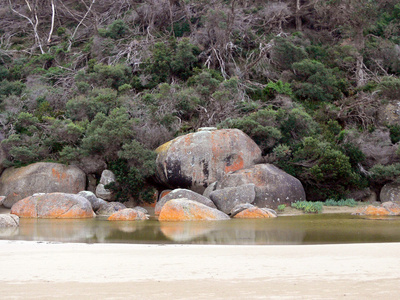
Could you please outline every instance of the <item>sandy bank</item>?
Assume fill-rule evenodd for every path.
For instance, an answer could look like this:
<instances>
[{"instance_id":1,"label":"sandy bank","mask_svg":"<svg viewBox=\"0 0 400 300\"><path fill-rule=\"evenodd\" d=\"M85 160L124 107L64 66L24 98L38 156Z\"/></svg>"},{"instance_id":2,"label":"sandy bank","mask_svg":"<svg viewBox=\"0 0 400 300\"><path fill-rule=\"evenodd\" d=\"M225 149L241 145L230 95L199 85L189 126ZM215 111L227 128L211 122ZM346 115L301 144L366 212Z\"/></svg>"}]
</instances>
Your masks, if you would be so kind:
<instances>
[{"instance_id":1,"label":"sandy bank","mask_svg":"<svg viewBox=\"0 0 400 300\"><path fill-rule=\"evenodd\" d=\"M311 245L300 246L222 246L200 245L143 245L121 244L55 244L31 242L0 241L0 263L2 267L0 274L0 293L3 299L65 299L73 297L80 299L97 299L101 298L116 299L205 299L290 299L294 298L313 299L335 299L342 296L348 299L361 299L365 298L385 299L398 297L400 274L400 243L384 244Z\"/></svg>"}]
</instances>

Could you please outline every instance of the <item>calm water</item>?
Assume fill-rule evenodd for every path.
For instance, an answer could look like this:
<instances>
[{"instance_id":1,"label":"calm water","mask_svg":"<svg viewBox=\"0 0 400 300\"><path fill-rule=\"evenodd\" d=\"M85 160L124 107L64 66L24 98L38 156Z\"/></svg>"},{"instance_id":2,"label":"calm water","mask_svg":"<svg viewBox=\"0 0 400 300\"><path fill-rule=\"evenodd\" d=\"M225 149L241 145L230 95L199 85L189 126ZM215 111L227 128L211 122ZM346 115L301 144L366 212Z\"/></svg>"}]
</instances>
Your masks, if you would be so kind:
<instances>
[{"instance_id":1,"label":"calm water","mask_svg":"<svg viewBox=\"0 0 400 300\"><path fill-rule=\"evenodd\" d=\"M130 222L120 221L113 222L98 218L85 220L20 219L20 228L0 230L0 239L67 242L102 243L151 243L164 244L168 243L201 244L246 244L250 245L281 244L312 244L345 243L394 242L400 242L400 217L380 219L371 219L355 216L336 214L306 215L259 220L238 220L234 219L226 221L159 222L154 220Z\"/></svg>"}]
</instances>

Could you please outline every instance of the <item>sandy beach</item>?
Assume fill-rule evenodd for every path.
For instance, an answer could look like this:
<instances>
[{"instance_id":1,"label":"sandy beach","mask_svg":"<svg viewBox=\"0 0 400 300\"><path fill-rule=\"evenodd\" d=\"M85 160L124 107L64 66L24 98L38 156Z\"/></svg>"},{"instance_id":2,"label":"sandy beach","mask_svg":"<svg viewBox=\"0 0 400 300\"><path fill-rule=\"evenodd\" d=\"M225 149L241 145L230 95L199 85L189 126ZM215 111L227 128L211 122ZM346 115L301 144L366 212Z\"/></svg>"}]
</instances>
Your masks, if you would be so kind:
<instances>
[{"instance_id":1,"label":"sandy beach","mask_svg":"<svg viewBox=\"0 0 400 300\"><path fill-rule=\"evenodd\" d=\"M198 299L335 299L339 298L354 299L393 299L398 297L400 290L400 243L378 244L310 245L296 246L225 246L203 245L144 245L122 244L72 244L14 241L0 241L0 263L2 267L0 274L0 294L2 299Z\"/></svg>"}]
</instances>

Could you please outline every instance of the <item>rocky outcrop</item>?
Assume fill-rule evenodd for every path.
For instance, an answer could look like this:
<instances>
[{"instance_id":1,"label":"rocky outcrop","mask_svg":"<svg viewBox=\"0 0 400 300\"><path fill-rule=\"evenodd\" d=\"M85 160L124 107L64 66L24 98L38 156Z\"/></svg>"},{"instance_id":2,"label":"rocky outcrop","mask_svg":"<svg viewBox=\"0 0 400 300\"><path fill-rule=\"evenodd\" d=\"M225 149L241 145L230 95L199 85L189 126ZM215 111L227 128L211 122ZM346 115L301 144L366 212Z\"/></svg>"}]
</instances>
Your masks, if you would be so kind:
<instances>
[{"instance_id":1,"label":"rocky outcrop","mask_svg":"<svg viewBox=\"0 0 400 300\"><path fill-rule=\"evenodd\" d=\"M292 202L306 200L304 188L299 180L276 167L270 164L259 164L249 168L226 174L217 184L217 190L249 184L255 184L255 200L253 204L259 207L266 207L275 208L281 204L291 204Z\"/></svg>"},{"instance_id":2,"label":"rocky outcrop","mask_svg":"<svg viewBox=\"0 0 400 300\"><path fill-rule=\"evenodd\" d=\"M346 138L345 142L349 142L353 144L359 148L363 153L365 155L365 159L362 161L362 165L367 169L372 167L373 165L378 164L386 165L394 163L398 160L396 152L398 145L393 145L390 138L390 132L388 128L376 128L373 132L365 131L362 133L355 131L349 131L348 135Z\"/></svg>"},{"instance_id":3,"label":"rocky outcrop","mask_svg":"<svg viewBox=\"0 0 400 300\"><path fill-rule=\"evenodd\" d=\"M386 202L379 206L376 206L370 205L366 207L360 208L354 213L352 214L357 215L361 215L377 217L384 216L400 216L400 205L396 203L392 202Z\"/></svg>"},{"instance_id":4,"label":"rocky outcrop","mask_svg":"<svg viewBox=\"0 0 400 300\"><path fill-rule=\"evenodd\" d=\"M114 173L109 170L104 170L102 173L101 177L100 182L96 188L96 195L97 197L105 200L110 201L114 200L114 195L111 190L105 188L105 186L116 181L116 177L115 177Z\"/></svg>"},{"instance_id":5,"label":"rocky outcrop","mask_svg":"<svg viewBox=\"0 0 400 300\"><path fill-rule=\"evenodd\" d=\"M106 203L106 201L102 199L98 198L97 198L95 194L89 191L82 191L77 194L87 199L90 203L94 212L96 212L100 207L102 205Z\"/></svg>"},{"instance_id":6,"label":"rocky outcrop","mask_svg":"<svg viewBox=\"0 0 400 300\"><path fill-rule=\"evenodd\" d=\"M187 188L202 194L205 189L210 184L221 179L226 173L250 167L261 159L261 151L254 141L241 131L237 129L222 129L224 130L202 131L188 134L177 138L164 144L155 150L158 154L156 162L157 166L156 175L161 183L172 188Z\"/></svg>"},{"instance_id":7,"label":"rocky outcrop","mask_svg":"<svg viewBox=\"0 0 400 300\"><path fill-rule=\"evenodd\" d=\"M86 176L84 172L75 166L68 166L56 163L49 163L41 162L18 168L9 168L4 171L0 178L0 195L6 196L6 199L3 204L5 207L9 208L19 200L23 199L36 193L52 193L57 192L75 194L85 189L86 183Z\"/></svg>"},{"instance_id":8,"label":"rocky outcrop","mask_svg":"<svg viewBox=\"0 0 400 300\"><path fill-rule=\"evenodd\" d=\"M102 216L109 216L113 214L118 211L123 210L121 209L126 209L126 206L123 204L119 202L105 202L104 204L100 206L100 207L96 212L97 215Z\"/></svg>"},{"instance_id":9,"label":"rocky outcrop","mask_svg":"<svg viewBox=\"0 0 400 300\"><path fill-rule=\"evenodd\" d=\"M175 189L167 194L167 195L163 197L156 203L155 210L155 215L159 215L163 206L165 205L165 203L173 199L178 199L183 198L198 202L212 208L217 208L213 202L209 199L201 195L190 190L184 189Z\"/></svg>"},{"instance_id":10,"label":"rocky outcrop","mask_svg":"<svg viewBox=\"0 0 400 300\"><path fill-rule=\"evenodd\" d=\"M400 204L400 183L396 183L392 182L394 183L389 183L383 186L380 193L380 201L382 202L386 202L390 201L395 202Z\"/></svg>"},{"instance_id":11,"label":"rocky outcrop","mask_svg":"<svg viewBox=\"0 0 400 300\"><path fill-rule=\"evenodd\" d=\"M17 227L19 226L19 218L17 215L11 214L1 214L0 217L0 228Z\"/></svg>"},{"instance_id":12,"label":"rocky outcrop","mask_svg":"<svg viewBox=\"0 0 400 300\"><path fill-rule=\"evenodd\" d=\"M230 214L232 209L239 204L252 203L255 201L255 186L252 182L251 184L247 184L235 187L230 187L214 191L210 195L210 199L213 201L217 208L227 214Z\"/></svg>"},{"instance_id":13,"label":"rocky outcrop","mask_svg":"<svg viewBox=\"0 0 400 300\"><path fill-rule=\"evenodd\" d=\"M231 219L226 214L216 209L207 206L201 203L182 198L183 199L174 199L167 202L163 207L160 213L159 217L159 221L182 221L205 220L224 220Z\"/></svg>"},{"instance_id":14,"label":"rocky outcrop","mask_svg":"<svg viewBox=\"0 0 400 300\"><path fill-rule=\"evenodd\" d=\"M118 211L112 214L108 219L110 221L126 221L143 220L147 220L148 216L144 213L141 211L130 208L126 208Z\"/></svg>"},{"instance_id":15,"label":"rocky outcrop","mask_svg":"<svg viewBox=\"0 0 400 300\"><path fill-rule=\"evenodd\" d=\"M11 213L23 218L91 218L95 216L89 201L83 197L75 194L57 193L50 193L48 194L39 194L28 197L19 201L12 206Z\"/></svg>"}]
</instances>

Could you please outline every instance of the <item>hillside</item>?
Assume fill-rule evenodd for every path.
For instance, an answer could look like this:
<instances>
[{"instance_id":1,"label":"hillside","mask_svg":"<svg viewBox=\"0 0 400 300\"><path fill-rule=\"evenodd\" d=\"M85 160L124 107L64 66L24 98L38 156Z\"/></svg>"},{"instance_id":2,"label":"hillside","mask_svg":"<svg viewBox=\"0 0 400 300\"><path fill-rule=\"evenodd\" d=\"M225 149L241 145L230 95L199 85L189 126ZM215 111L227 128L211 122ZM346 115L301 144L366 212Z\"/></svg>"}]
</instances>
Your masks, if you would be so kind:
<instances>
[{"instance_id":1,"label":"hillside","mask_svg":"<svg viewBox=\"0 0 400 300\"><path fill-rule=\"evenodd\" d=\"M114 1L0 0L0 128L2 168L40 161L54 161L78 165L87 173L98 177L105 165L117 174L120 201L139 196L146 202L153 190L151 177L154 172L155 148L170 139L206 126L242 129L261 147L265 162L272 163L298 178L303 183L309 200L346 197L363 198L373 191L379 192L383 184L398 180L400 172L400 6L396 0L268 1L210 0L118 0Z\"/></svg>"}]
</instances>

